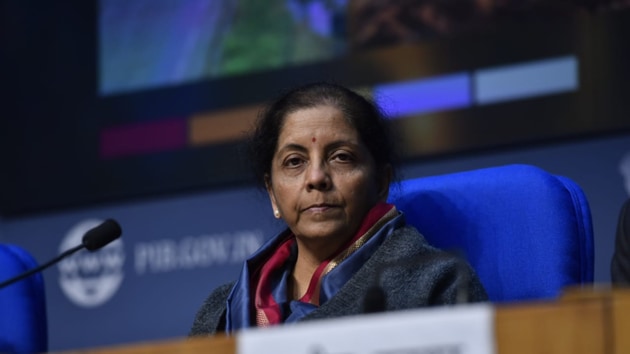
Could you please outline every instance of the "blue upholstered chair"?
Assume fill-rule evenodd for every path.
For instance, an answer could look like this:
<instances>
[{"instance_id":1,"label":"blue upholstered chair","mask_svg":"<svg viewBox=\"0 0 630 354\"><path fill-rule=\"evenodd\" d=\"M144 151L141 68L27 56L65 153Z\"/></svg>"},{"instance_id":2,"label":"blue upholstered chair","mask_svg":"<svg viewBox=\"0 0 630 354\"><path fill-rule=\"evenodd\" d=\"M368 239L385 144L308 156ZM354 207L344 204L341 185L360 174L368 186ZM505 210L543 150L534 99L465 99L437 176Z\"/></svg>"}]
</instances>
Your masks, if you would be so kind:
<instances>
[{"instance_id":1,"label":"blue upholstered chair","mask_svg":"<svg viewBox=\"0 0 630 354\"><path fill-rule=\"evenodd\" d=\"M432 245L464 255L480 277L492 302L507 302L556 298L568 286L593 283L594 266L593 233L589 206L584 194L578 185L568 178L551 174L537 167L526 165L508 165L456 173L406 180L391 188L390 201L406 214L407 222L418 228Z\"/></svg>"},{"instance_id":2,"label":"blue upholstered chair","mask_svg":"<svg viewBox=\"0 0 630 354\"><path fill-rule=\"evenodd\" d=\"M27 278L0 289L0 353L34 353L47 351L47 318L43 277L39 272ZM30 254L18 246L5 244L0 244L0 283L37 266L36 262Z\"/></svg>"}]
</instances>

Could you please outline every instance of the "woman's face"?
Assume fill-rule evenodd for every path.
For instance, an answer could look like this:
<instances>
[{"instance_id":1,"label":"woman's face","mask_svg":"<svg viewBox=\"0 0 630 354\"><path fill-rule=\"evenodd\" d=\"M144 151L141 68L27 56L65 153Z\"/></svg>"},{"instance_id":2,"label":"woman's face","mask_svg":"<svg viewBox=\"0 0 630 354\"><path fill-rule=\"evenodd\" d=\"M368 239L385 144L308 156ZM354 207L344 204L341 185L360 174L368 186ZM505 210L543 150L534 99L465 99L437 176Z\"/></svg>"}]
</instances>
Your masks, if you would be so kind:
<instances>
[{"instance_id":1,"label":"woman's face","mask_svg":"<svg viewBox=\"0 0 630 354\"><path fill-rule=\"evenodd\" d=\"M357 132L344 117L341 111L331 106L319 106L300 110L287 116L279 136L277 148L272 161L271 174L267 181L267 188L273 208L278 211L300 242L307 242L320 245L332 252L354 235L367 212L379 201L387 198L390 176L376 176L374 161L366 146L361 142Z\"/></svg>"}]
</instances>

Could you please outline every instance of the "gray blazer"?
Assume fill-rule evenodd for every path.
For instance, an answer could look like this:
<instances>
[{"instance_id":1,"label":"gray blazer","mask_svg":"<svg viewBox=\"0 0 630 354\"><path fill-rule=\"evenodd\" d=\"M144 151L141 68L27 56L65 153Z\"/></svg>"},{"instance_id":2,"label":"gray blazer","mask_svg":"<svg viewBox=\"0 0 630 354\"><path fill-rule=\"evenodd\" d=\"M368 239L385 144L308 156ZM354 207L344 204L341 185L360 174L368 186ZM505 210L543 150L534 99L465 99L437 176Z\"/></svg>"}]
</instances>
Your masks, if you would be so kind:
<instances>
[{"instance_id":1,"label":"gray blazer","mask_svg":"<svg viewBox=\"0 0 630 354\"><path fill-rule=\"evenodd\" d=\"M342 288L332 298L304 317L302 321L363 314L365 310L364 299L376 281L376 274L380 273L379 284L386 295L385 310L392 311L458 303L458 297L464 297L466 302L476 302L487 301L487 294L473 270L465 261L432 247L416 229L410 226L404 226L395 230L383 243L370 258ZM197 313L190 331L189 336L206 335L224 331L225 324L226 300L234 283L230 283L221 286L214 290L205 301Z\"/></svg>"}]
</instances>

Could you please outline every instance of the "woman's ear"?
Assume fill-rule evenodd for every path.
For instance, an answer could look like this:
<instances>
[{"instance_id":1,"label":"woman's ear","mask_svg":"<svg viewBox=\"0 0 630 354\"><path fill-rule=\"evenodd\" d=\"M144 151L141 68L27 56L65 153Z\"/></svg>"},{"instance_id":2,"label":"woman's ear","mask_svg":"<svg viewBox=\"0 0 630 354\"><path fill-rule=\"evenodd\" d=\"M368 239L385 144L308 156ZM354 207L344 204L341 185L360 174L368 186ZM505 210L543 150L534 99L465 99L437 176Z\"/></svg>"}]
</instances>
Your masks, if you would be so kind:
<instances>
[{"instance_id":1,"label":"woman's ear","mask_svg":"<svg viewBox=\"0 0 630 354\"><path fill-rule=\"evenodd\" d=\"M270 175L266 174L264 180L265 178L265 187L267 191L271 204L272 210L274 217L279 218L281 215L277 205L275 195L272 187Z\"/></svg>"},{"instance_id":2,"label":"woman's ear","mask_svg":"<svg viewBox=\"0 0 630 354\"><path fill-rule=\"evenodd\" d=\"M382 170L378 178L379 188L378 192L379 200L385 202L388 198L390 187L393 177L393 170L391 165L387 164Z\"/></svg>"}]
</instances>

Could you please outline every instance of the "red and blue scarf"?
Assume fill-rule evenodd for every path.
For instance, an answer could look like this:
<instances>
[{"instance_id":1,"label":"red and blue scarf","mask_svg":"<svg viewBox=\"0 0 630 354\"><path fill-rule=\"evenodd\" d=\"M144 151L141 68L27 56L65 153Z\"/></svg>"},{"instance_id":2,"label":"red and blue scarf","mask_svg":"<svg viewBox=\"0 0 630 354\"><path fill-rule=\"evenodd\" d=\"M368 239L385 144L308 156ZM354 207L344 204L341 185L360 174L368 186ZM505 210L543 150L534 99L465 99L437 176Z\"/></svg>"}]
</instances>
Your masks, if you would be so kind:
<instances>
[{"instance_id":1,"label":"red and blue scarf","mask_svg":"<svg viewBox=\"0 0 630 354\"><path fill-rule=\"evenodd\" d=\"M337 293L340 288L348 281L398 225L398 220L402 220L393 204L378 203L368 213L354 236L331 256L320 264L312 276L307 290L304 296L297 300L291 300L288 294L288 286L297 255L296 237L288 230L271 239L246 261L240 276L227 299L226 333L253 326L267 326L282 323L295 322L310 313Z\"/></svg>"}]
</instances>

